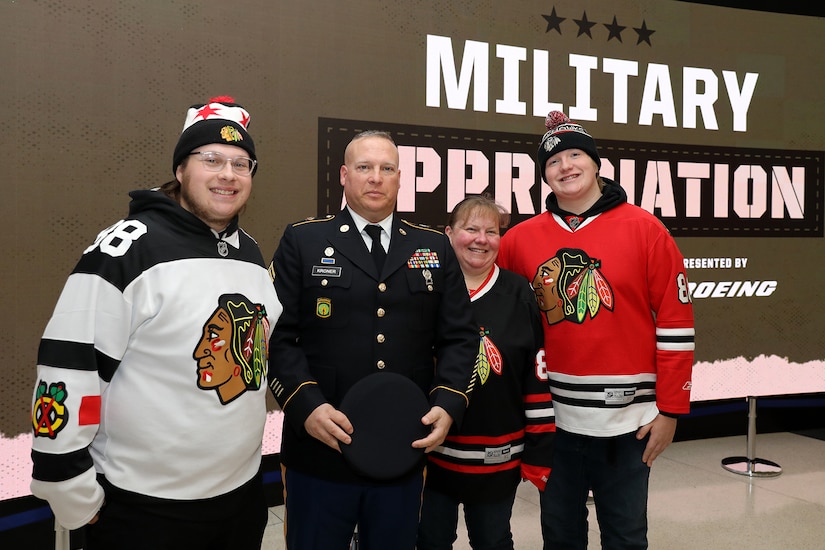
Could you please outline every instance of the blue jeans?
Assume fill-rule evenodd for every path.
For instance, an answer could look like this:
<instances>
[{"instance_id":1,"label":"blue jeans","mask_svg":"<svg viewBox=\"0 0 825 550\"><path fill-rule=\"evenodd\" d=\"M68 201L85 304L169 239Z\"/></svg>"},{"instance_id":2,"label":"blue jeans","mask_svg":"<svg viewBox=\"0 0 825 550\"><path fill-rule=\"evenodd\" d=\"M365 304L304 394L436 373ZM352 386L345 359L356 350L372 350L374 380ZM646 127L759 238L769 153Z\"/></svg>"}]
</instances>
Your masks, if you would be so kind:
<instances>
[{"instance_id":1,"label":"blue jeans","mask_svg":"<svg viewBox=\"0 0 825 550\"><path fill-rule=\"evenodd\" d=\"M471 547L475 550L513 550L514 546L510 525L512 510L516 494L516 486L512 493L505 498L489 502L464 504L464 515ZM425 484L418 538L417 550L450 550L457 537L458 513L459 501L443 493L427 488Z\"/></svg>"},{"instance_id":2,"label":"blue jeans","mask_svg":"<svg viewBox=\"0 0 825 550\"><path fill-rule=\"evenodd\" d=\"M545 490L540 496L542 532L545 550L585 550L588 542L587 501L588 491L592 489L603 550L647 549L647 499L650 468L641 460L648 439L638 441L633 433L607 438L588 437L558 430L554 440L552 471Z\"/></svg>"}]
</instances>

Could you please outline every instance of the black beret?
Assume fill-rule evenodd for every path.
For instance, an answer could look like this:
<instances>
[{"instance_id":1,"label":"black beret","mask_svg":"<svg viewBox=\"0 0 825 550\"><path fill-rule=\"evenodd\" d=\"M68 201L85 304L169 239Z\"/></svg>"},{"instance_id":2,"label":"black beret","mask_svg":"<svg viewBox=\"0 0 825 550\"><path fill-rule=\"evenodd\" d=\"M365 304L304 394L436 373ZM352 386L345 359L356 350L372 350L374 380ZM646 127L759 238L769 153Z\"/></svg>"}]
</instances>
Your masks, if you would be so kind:
<instances>
[{"instance_id":1,"label":"black beret","mask_svg":"<svg viewBox=\"0 0 825 550\"><path fill-rule=\"evenodd\" d=\"M397 373L378 372L361 379L345 394L339 409L346 414L353 426L352 441L349 445L341 445L343 456L350 466L361 475L378 480L389 480L407 474L424 462L424 449L412 448L412 442L425 437L430 433L430 427L422 424L421 419L429 410L429 404L423 391L410 379Z\"/></svg>"}]
</instances>

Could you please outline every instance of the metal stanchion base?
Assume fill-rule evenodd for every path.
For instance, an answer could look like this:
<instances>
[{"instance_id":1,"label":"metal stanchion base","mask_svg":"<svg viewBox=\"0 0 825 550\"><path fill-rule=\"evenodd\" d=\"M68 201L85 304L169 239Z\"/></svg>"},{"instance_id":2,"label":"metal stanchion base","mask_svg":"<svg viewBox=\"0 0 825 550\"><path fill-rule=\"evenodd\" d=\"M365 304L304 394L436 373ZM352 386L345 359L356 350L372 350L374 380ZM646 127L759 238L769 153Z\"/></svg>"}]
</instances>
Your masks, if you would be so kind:
<instances>
[{"instance_id":1,"label":"metal stanchion base","mask_svg":"<svg viewBox=\"0 0 825 550\"><path fill-rule=\"evenodd\" d=\"M747 456L742 456L730 457L722 459L721 464L723 468L733 473L753 477L774 477L779 476L782 472L781 467L776 463L765 459L755 458L756 420L757 413L756 406L756 396L747 396L748 408L747 452Z\"/></svg>"},{"instance_id":2,"label":"metal stanchion base","mask_svg":"<svg viewBox=\"0 0 825 550\"><path fill-rule=\"evenodd\" d=\"M777 463L767 460L758 458L750 459L744 456L730 457L722 459L721 464L723 468L733 473L755 477L774 477L779 476L782 472L782 468Z\"/></svg>"}]
</instances>

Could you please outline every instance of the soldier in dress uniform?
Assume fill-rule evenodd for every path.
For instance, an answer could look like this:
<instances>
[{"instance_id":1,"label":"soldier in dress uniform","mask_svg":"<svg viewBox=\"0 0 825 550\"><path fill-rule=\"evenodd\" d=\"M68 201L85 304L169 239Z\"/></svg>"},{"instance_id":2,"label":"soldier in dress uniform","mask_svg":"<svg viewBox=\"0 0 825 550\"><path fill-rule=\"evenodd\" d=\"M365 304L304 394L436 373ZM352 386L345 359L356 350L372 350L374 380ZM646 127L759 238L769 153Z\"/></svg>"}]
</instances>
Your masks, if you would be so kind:
<instances>
[{"instance_id":1,"label":"soldier in dress uniform","mask_svg":"<svg viewBox=\"0 0 825 550\"><path fill-rule=\"evenodd\" d=\"M287 547L302 550L347 548L357 524L360 549L414 549L424 474L424 454L441 445L453 423L459 423L469 401L474 378L478 338L461 269L444 233L404 221L394 212L400 183L399 154L390 134L370 130L354 137L347 147L339 175L347 205L338 215L306 220L287 226L269 268L284 309L271 344L269 379L274 396L285 413L281 454L284 475L286 516L285 525ZM396 476L393 452L378 445L368 451L387 454L386 467L395 477L386 480L386 472L366 473L354 467L342 452L359 436L351 419L339 407L347 392L360 380L379 372L398 373L413 381L429 401L429 410L419 421L427 428L423 438L410 437L411 447L422 451L412 467Z\"/></svg>"}]
</instances>

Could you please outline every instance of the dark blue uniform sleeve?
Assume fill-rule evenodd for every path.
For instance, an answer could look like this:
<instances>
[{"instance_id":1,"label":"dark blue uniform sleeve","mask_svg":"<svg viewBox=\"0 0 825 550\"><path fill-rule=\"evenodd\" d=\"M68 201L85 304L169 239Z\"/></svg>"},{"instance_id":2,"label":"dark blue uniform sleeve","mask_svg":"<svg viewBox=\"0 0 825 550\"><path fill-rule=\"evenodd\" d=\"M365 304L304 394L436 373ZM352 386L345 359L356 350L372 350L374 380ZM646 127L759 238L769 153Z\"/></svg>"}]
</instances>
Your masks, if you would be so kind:
<instances>
[{"instance_id":1,"label":"dark blue uniform sleeve","mask_svg":"<svg viewBox=\"0 0 825 550\"><path fill-rule=\"evenodd\" d=\"M304 422L311 412L326 401L317 383L311 375L307 359L300 345L300 301L302 284L302 259L294 228L290 225L286 229L273 258L270 270L273 275L275 288L283 305L283 310L270 340L269 385L274 397L284 412L286 418L300 434L304 429Z\"/></svg>"},{"instance_id":2,"label":"dark blue uniform sleeve","mask_svg":"<svg viewBox=\"0 0 825 550\"><path fill-rule=\"evenodd\" d=\"M432 406L440 406L448 412L456 425L460 425L476 380L475 361L478 350L478 330L473 318L467 288L456 256L446 236L444 236L445 247L443 252L446 286L436 322L436 353L435 376L430 400Z\"/></svg>"}]
</instances>

